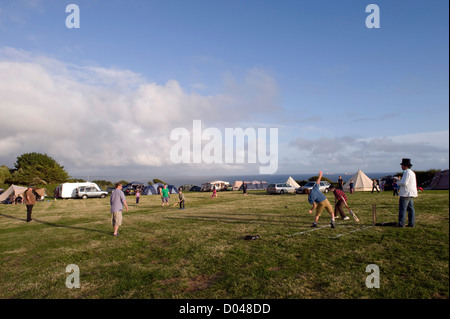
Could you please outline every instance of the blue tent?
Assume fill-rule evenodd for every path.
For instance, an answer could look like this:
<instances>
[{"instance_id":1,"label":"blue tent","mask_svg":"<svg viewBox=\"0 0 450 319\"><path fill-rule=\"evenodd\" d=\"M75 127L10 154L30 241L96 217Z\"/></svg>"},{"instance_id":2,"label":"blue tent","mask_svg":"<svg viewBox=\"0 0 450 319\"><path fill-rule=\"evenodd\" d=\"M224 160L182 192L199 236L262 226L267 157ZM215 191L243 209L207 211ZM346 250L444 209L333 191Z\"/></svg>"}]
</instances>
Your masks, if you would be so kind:
<instances>
[{"instance_id":1,"label":"blue tent","mask_svg":"<svg viewBox=\"0 0 450 319\"><path fill-rule=\"evenodd\" d=\"M164 184L160 183L158 183L148 186L145 187L142 193L142 195L154 195L159 194L159 188L163 188ZM167 185L170 194L176 194L178 193L178 189L175 186L171 185Z\"/></svg>"}]
</instances>

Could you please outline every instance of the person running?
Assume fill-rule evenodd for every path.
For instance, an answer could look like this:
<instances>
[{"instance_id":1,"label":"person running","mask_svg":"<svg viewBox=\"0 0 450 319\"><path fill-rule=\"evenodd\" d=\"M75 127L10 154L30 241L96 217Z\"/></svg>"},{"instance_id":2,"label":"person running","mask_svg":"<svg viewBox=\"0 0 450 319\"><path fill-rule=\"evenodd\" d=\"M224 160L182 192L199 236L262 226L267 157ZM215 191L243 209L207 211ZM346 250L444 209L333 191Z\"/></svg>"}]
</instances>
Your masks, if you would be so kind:
<instances>
[{"instance_id":1,"label":"person running","mask_svg":"<svg viewBox=\"0 0 450 319\"><path fill-rule=\"evenodd\" d=\"M346 195L345 194L342 190L338 189L336 189L334 185L331 185L329 189L334 194L335 198L335 208L334 206L335 214L335 218L339 217L338 213L339 213L342 219L345 220L349 220L350 218L345 214L345 210L347 199Z\"/></svg>"},{"instance_id":2,"label":"person running","mask_svg":"<svg viewBox=\"0 0 450 319\"><path fill-rule=\"evenodd\" d=\"M213 185L213 193L211 198L213 198L211 199L217 198L217 189L215 185Z\"/></svg>"},{"instance_id":3,"label":"person running","mask_svg":"<svg viewBox=\"0 0 450 319\"><path fill-rule=\"evenodd\" d=\"M380 192L378 186L377 180L375 178L372 183L372 193L373 193L375 189L379 194Z\"/></svg>"},{"instance_id":4,"label":"person running","mask_svg":"<svg viewBox=\"0 0 450 319\"><path fill-rule=\"evenodd\" d=\"M331 219L331 228L335 228L335 223L334 212L332 207L328 200L323 193L319 189L321 180L323 175L322 171L319 171L319 175L317 180L315 184L312 189L306 189L305 192L308 196L308 200L312 207L309 211L310 215L316 208L316 213L314 221L312 227L317 227L317 222L324 208L330 213Z\"/></svg>"}]
</instances>

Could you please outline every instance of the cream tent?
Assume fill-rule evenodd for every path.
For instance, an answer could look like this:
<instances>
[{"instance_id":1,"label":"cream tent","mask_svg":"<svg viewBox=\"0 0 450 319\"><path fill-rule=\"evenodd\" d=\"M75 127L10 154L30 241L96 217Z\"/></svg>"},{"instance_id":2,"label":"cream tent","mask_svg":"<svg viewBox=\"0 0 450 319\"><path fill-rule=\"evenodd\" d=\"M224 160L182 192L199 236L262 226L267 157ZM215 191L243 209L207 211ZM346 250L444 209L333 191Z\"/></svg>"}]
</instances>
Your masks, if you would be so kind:
<instances>
[{"instance_id":1,"label":"cream tent","mask_svg":"<svg viewBox=\"0 0 450 319\"><path fill-rule=\"evenodd\" d=\"M235 191L239 190L242 186L243 185L243 181L235 181L233 185L233 190Z\"/></svg>"},{"instance_id":2,"label":"cream tent","mask_svg":"<svg viewBox=\"0 0 450 319\"><path fill-rule=\"evenodd\" d=\"M27 187L19 186L15 185L11 185L5 192L0 195L0 202L1 202L5 201L8 197L12 195L17 196L23 194L27 189Z\"/></svg>"},{"instance_id":3,"label":"cream tent","mask_svg":"<svg viewBox=\"0 0 450 319\"><path fill-rule=\"evenodd\" d=\"M295 189L300 188L300 185L291 177L289 177L287 181L286 180L286 184L290 185L291 186L297 188Z\"/></svg>"},{"instance_id":4,"label":"cream tent","mask_svg":"<svg viewBox=\"0 0 450 319\"><path fill-rule=\"evenodd\" d=\"M358 170L344 185L344 191L349 191L350 189L350 181L353 180L354 186L354 191L372 191L372 185L373 181L365 174L360 170Z\"/></svg>"}]
</instances>

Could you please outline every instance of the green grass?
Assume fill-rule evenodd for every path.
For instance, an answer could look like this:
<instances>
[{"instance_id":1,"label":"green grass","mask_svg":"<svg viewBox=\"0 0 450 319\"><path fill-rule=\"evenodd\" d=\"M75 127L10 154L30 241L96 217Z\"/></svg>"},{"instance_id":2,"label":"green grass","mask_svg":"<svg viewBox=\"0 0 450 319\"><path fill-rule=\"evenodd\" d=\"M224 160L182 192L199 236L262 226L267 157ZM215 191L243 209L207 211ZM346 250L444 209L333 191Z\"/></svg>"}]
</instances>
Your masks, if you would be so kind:
<instances>
[{"instance_id":1,"label":"green grass","mask_svg":"<svg viewBox=\"0 0 450 319\"><path fill-rule=\"evenodd\" d=\"M377 194L359 193L348 195L350 206L362 221L359 225L353 220L345 221L338 219L336 229L328 228L329 216L325 211L319 221L319 229L311 231L313 215L307 214L310 206L305 195L270 195L255 191L244 197L241 192L222 192L217 199L212 200L209 193L186 193L186 210L180 210L174 206L161 208L159 196L142 196L140 204L136 205L133 197L127 198L131 209L125 213L119 237L113 237L110 222L109 199L63 200L38 202L33 211L34 222L25 223L26 209L23 205L0 205L0 298L187 298L214 299L218 298L373 299L430 299L434 298L449 299L449 191L424 191L415 201L417 228L372 227L372 204L377 204L377 222L397 222L398 199L389 192ZM80 269L81 289L68 289L65 284L68 274L65 270L68 264L77 264ZM366 288L366 266L374 263L380 268L380 288ZM258 240L247 241L242 238L248 234L261 236ZM333 202L332 194L328 194L329 201ZM174 195L170 202L177 202Z\"/></svg>"}]
</instances>

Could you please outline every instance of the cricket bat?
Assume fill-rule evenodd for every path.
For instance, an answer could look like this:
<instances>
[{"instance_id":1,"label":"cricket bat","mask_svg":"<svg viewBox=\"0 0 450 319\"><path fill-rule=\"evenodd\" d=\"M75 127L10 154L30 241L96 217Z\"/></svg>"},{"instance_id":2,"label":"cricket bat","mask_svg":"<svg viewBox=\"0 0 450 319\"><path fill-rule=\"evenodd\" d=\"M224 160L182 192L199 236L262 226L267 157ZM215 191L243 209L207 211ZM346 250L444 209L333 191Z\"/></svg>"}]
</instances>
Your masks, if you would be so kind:
<instances>
[{"instance_id":1,"label":"cricket bat","mask_svg":"<svg viewBox=\"0 0 450 319\"><path fill-rule=\"evenodd\" d=\"M359 223L360 221L358 217L354 213L350 208L349 211L352 216L355 220L355 221Z\"/></svg>"},{"instance_id":2,"label":"cricket bat","mask_svg":"<svg viewBox=\"0 0 450 319\"><path fill-rule=\"evenodd\" d=\"M345 205L354 219L355 219L355 221L359 223L360 221L359 219L354 212L350 209L345 200L344 201Z\"/></svg>"}]
</instances>

